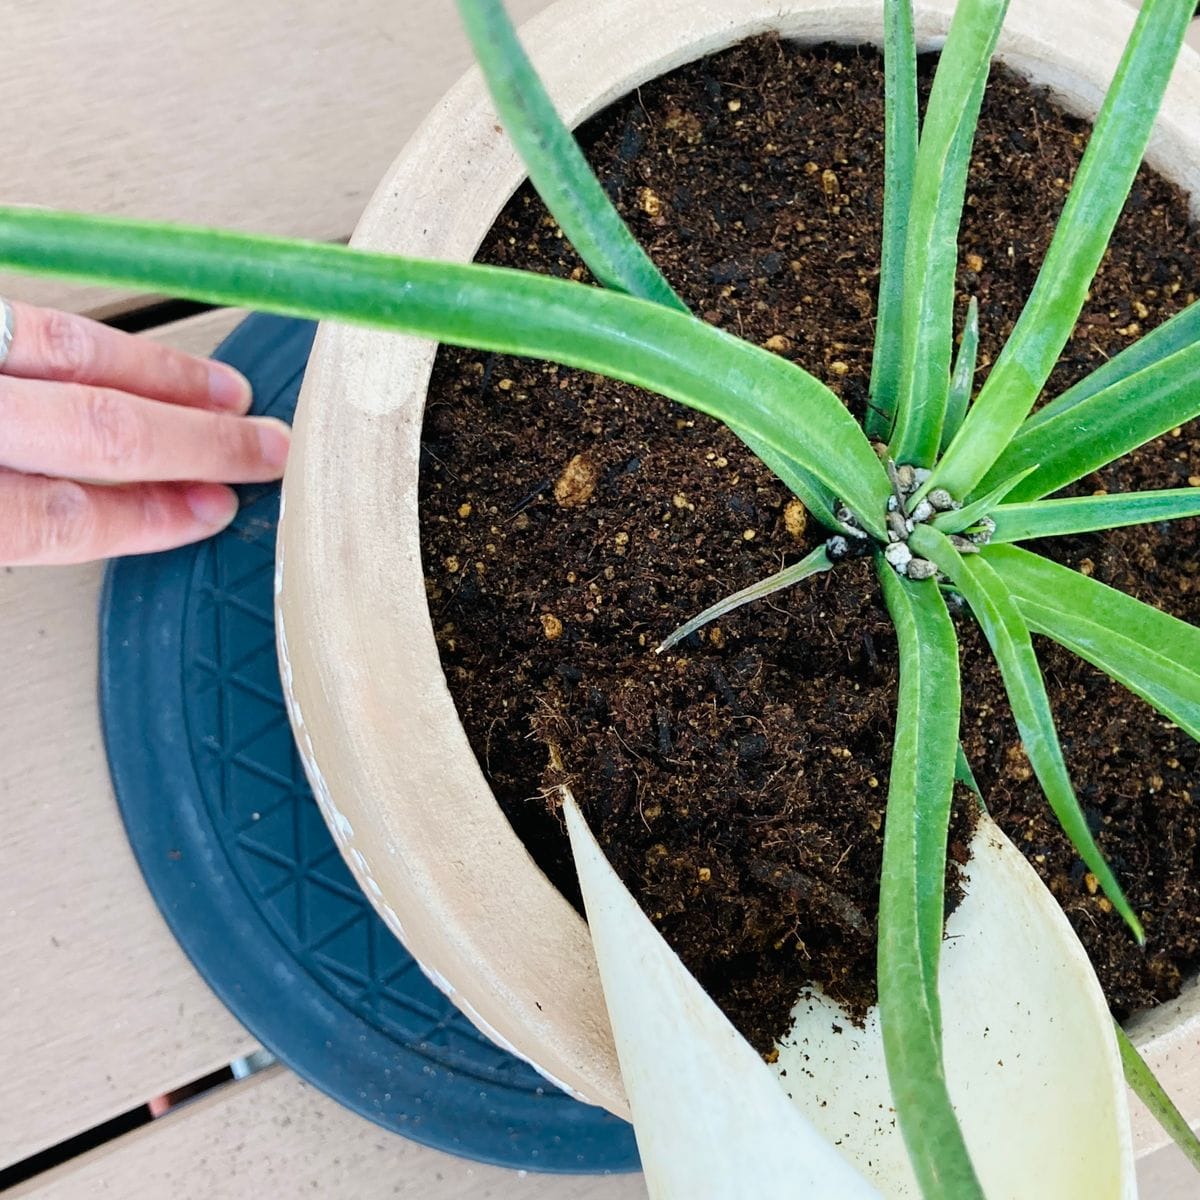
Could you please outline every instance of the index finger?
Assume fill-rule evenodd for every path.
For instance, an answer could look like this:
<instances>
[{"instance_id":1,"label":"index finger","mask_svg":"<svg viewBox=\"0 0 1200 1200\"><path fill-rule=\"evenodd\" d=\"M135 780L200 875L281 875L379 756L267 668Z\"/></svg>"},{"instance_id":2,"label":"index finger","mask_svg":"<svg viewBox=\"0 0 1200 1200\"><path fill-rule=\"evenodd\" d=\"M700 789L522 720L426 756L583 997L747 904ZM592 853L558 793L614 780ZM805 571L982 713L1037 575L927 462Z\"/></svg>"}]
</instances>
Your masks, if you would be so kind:
<instances>
[{"instance_id":1,"label":"index finger","mask_svg":"<svg viewBox=\"0 0 1200 1200\"><path fill-rule=\"evenodd\" d=\"M74 314L12 302L13 332L11 347L2 367L5 374L17 377L110 388L165 403L236 413L247 412L251 399L250 385L241 374L224 364L202 359Z\"/></svg>"}]
</instances>

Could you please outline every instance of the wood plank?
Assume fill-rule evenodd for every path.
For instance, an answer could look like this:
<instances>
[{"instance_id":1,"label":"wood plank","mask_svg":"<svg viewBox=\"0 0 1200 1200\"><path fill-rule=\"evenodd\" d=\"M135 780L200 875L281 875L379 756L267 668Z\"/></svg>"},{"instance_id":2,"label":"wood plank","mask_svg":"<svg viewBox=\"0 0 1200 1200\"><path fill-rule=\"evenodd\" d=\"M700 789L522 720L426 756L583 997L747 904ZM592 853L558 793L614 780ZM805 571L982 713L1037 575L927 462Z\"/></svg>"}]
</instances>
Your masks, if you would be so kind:
<instances>
[{"instance_id":1,"label":"wood plank","mask_svg":"<svg viewBox=\"0 0 1200 1200\"><path fill-rule=\"evenodd\" d=\"M75 1200L83 1196L112 1195L131 1200L156 1200L169 1195L204 1195L216 1200L242 1200L252 1195L283 1196L305 1194L361 1200L384 1196L428 1200L643 1200L646 1194L641 1177L552 1177L522 1174L468 1163L389 1134L335 1104L280 1067L226 1087L150 1125L30 1181L8 1193L15 1200ZM1142 1200L1183 1200L1196 1194L1194 1171L1173 1147L1139 1164L1139 1190Z\"/></svg>"},{"instance_id":2,"label":"wood plank","mask_svg":"<svg viewBox=\"0 0 1200 1200\"><path fill-rule=\"evenodd\" d=\"M257 1045L213 995L182 954L149 896L132 857L111 791L96 706L97 609L103 569L94 565L76 568L0 570L0 658L5 670L5 700L0 728L0 809L5 815L5 834L0 843L0 992L6 1004L0 1027L0 1166L15 1161L219 1067ZM208 352L241 317L238 312L218 311L169 325L154 336L196 352Z\"/></svg>"},{"instance_id":3,"label":"wood plank","mask_svg":"<svg viewBox=\"0 0 1200 1200\"><path fill-rule=\"evenodd\" d=\"M16 1200L67 1200L104 1195L119 1196L126 1200L160 1200L167 1196L203 1196L215 1200L239 1200L258 1195L274 1197L313 1195L338 1200L370 1200L383 1196L414 1200L640 1200L647 1193L641 1175L564 1177L529 1174L474 1164L429 1149L385 1131L337 1105L280 1067L237 1084L232 1084L156 1122L35 1179L9 1193Z\"/></svg>"},{"instance_id":4,"label":"wood plank","mask_svg":"<svg viewBox=\"0 0 1200 1200\"><path fill-rule=\"evenodd\" d=\"M1200 1179L1195 1168L1174 1145L1170 1145L1143 1159L1138 1165L1138 1193L1142 1200L1194 1200L1200 1190Z\"/></svg>"},{"instance_id":5,"label":"wood plank","mask_svg":"<svg viewBox=\"0 0 1200 1200\"><path fill-rule=\"evenodd\" d=\"M0 662L4 663L7 701L0 727L0 808L5 814L5 835L0 846L0 986L6 1009L0 1027L0 1166L8 1164L223 1065L256 1044L200 980L163 922L137 870L111 791L96 706L97 640L96 615L102 572L99 566L0 571Z\"/></svg>"},{"instance_id":6,"label":"wood plank","mask_svg":"<svg viewBox=\"0 0 1200 1200\"><path fill-rule=\"evenodd\" d=\"M324 0L208 0L42 0L6 6L0 49L0 73L9 95L20 97L19 119L0 122L0 197L6 202L141 216L332 240L346 237L385 169L416 125L470 61L453 4L441 0L345 0L334 8ZM128 305L121 292L0 276L0 293L89 312L111 313ZM513 15L522 20L545 5L547 0L512 0Z\"/></svg>"},{"instance_id":7,"label":"wood plank","mask_svg":"<svg viewBox=\"0 0 1200 1200\"><path fill-rule=\"evenodd\" d=\"M200 356L207 356L247 315L243 309L216 309L209 312L203 313L161 326L142 335L151 339Z\"/></svg>"}]
</instances>

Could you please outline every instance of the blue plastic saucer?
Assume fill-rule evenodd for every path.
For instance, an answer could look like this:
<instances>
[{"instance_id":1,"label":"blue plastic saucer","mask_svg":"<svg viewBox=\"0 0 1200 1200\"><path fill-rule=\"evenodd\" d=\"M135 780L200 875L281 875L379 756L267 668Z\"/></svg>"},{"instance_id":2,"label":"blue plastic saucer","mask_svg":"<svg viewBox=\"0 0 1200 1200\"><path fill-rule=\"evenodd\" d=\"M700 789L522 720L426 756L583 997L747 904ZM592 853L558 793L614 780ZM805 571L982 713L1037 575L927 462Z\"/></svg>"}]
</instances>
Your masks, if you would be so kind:
<instances>
[{"instance_id":1,"label":"blue plastic saucer","mask_svg":"<svg viewBox=\"0 0 1200 1200\"><path fill-rule=\"evenodd\" d=\"M429 1146L482 1162L537 1171L573 1173L635 1171L639 1163L631 1127L600 1109L579 1103L544 1081L531 1067L489 1042L432 986L368 904L344 864L311 796L291 735L278 676L272 610L278 487L242 488L242 509L231 528L215 540L171 553L115 561L109 569L101 607L100 699L108 757L120 809L144 877L174 934L200 973L248 1030L299 1075L346 1106L386 1128ZM254 315L221 345L215 356L237 366L253 383L257 413L291 418L314 334L311 323Z\"/></svg>"}]
</instances>

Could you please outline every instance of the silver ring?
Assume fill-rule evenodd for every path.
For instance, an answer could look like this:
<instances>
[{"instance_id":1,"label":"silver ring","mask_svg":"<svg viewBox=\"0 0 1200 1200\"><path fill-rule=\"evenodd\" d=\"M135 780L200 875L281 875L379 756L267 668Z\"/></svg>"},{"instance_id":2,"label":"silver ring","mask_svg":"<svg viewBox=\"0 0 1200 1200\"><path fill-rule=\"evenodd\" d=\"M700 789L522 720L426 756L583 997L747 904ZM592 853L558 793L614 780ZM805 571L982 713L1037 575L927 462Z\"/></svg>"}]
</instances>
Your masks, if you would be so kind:
<instances>
[{"instance_id":1,"label":"silver ring","mask_svg":"<svg viewBox=\"0 0 1200 1200\"><path fill-rule=\"evenodd\" d=\"M2 371L9 354L13 340L15 321L13 309L7 300L0 298L0 371Z\"/></svg>"}]
</instances>

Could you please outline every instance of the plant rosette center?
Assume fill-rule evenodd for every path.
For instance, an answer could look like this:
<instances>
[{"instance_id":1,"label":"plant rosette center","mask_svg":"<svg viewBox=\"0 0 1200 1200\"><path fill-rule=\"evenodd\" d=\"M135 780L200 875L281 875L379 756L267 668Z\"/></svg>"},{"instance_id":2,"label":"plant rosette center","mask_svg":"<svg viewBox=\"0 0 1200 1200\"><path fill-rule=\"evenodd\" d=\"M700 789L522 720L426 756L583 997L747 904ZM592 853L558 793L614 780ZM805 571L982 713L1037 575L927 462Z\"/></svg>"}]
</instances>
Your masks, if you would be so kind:
<instances>
[{"instance_id":1,"label":"plant rosette center","mask_svg":"<svg viewBox=\"0 0 1200 1200\"><path fill-rule=\"evenodd\" d=\"M963 505L944 488L925 489L932 476L931 470L908 464L897 464L889 458L885 465L892 490L887 502L884 523L887 533L886 542L873 538L847 506L839 503L835 514L843 531L827 539L825 550L831 562L863 557L877 547L886 561L900 576L916 581L939 577L939 570L933 562L913 552L909 541L917 526L964 511ZM949 541L960 554L974 554L989 543L996 527L993 517L972 513L967 515L959 531L949 533Z\"/></svg>"}]
</instances>

